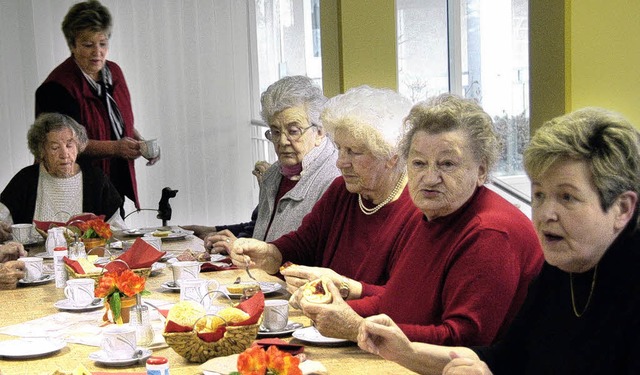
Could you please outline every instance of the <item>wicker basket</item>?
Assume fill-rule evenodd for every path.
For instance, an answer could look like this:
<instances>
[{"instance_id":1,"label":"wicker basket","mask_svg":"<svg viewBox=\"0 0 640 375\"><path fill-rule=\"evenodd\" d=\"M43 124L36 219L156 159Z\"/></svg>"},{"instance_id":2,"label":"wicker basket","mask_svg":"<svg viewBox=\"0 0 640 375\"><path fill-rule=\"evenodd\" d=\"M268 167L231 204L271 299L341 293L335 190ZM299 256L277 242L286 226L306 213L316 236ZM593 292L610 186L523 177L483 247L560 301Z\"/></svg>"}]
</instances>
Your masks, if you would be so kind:
<instances>
[{"instance_id":1,"label":"wicker basket","mask_svg":"<svg viewBox=\"0 0 640 375\"><path fill-rule=\"evenodd\" d=\"M97 284L104 273L101 272L82 274L77 274L69 265L65 264L65 267L68 273L69 279L89 278L95 280ZM131 270L138 275L143 277L148 278L151 272L151 268L141 268Z\"/></svg>"},{"instance_id":2,"label":"wicker basket","mask_svg":"<svg viewBox=\"0 0 640 375\"><path fill-rule=\"evenodd\" d=\"M207 342L200 339L195 331L163 333L166 343L176 352L189 361L194 362L203 363L212 358L222 356L240 353L249 347L253 341L257 336L259 324L239 326L227 326L224 335L220 340L212 342Z\"/></svg>"}]
</instances>

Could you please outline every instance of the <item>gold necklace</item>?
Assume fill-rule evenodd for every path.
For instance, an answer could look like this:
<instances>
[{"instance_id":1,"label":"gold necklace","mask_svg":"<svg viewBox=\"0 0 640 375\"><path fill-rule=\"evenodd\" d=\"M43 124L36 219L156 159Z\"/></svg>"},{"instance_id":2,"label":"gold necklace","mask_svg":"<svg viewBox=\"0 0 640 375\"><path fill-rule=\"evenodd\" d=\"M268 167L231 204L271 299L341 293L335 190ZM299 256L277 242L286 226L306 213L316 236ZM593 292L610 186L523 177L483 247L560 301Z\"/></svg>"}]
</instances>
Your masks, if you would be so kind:
<instances>
[{"instance_id":1,"label":"gold necklace","mask_svg":"<svg viewBox=\"0 0 640 375\"><path fill-rule=\"evenodd\" d=\"M358 193L358 198L359 206L362 212L366 215L371 215L375 213L392 200L399 192L404 186L404 181L406 172L404 170L399 179L391 193L386 199L374 207L370 209L364 206L363 199L362 201L362 196Z\"/></svg>"},{"instance_id":2,"label":"gold necklace","mask_svg":"<svg viewBox=\"0 0 640 375\"><path fill-rule=\"evenodd\" d=\"M576 317L580 318L586 311L591 301L594 290L597 274L597 269L598 265L596 265L593 276L591 286L590 292L586 303L580 314L577 310L575 302L575 298L573 284L573 275L574 274L570 273L570 280L571 298L573 311Z\"/></svg>"}]
</instances>

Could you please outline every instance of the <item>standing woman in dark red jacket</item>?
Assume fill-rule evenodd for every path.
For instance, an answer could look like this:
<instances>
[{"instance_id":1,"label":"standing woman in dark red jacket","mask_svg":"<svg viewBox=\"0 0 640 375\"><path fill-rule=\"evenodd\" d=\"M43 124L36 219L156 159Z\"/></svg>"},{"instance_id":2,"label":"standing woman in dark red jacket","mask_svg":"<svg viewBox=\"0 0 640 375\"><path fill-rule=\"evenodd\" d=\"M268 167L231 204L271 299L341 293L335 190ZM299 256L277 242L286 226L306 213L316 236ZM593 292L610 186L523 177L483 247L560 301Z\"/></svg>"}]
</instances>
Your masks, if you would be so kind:
<instances>
[{"instance_id":1,"label":"standing woman in dark red jacket","mask_svg":"<svg viewBox=\"0 0 640 375\"><path fill-rule=\"evenodd\" d=\"M143 139L134 127L134 121L129 91L122 71L116 63L106 60L111 36L112 20L109 10L96 0L90 0L75 4L69 10L62 23L62 29L72 55L55 68L36 91L36 115L47 112L56 112L68 115L86 127L89 142L82 156L93 160L94 165L100 167L111 180L122 197L129 197L139 209L134 160L141 156L141 144ZM149 161L146 165L152 165L159 159L159 155Z\"/></svg>"}]
</instances>

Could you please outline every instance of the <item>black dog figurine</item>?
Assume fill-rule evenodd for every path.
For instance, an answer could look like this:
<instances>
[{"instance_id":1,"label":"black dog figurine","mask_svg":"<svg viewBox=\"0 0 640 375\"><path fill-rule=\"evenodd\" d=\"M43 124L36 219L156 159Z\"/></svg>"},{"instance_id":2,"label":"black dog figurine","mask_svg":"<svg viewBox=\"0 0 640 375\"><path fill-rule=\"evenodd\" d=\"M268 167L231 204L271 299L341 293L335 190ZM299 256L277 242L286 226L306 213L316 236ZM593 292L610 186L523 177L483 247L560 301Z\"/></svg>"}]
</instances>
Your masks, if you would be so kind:
<instances>
[{"instance_id":1,"label":"black dog figurine","mask_svg":"<svg viewBox=\"0 0 640 375\"><path fill-rule=\"evenodd\" d=\"M159 202L157 218L162 220L163 226L166 226L168 221L170 220L172 215L172 211L171 207L169 203L169 199L175 197L178 191L179 190L174 190L168 187L162 188L162 194L161 198Z\"/></svg>"}]
</instances>

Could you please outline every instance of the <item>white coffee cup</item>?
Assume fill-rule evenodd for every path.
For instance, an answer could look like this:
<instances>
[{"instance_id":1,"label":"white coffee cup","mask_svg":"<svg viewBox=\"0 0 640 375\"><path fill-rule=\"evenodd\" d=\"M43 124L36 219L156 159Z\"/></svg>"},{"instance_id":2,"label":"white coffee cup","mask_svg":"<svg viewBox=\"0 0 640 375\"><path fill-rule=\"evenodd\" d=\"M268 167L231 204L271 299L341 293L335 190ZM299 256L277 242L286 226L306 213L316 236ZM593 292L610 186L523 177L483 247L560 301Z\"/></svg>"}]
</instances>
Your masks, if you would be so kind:
<instances>
[{"instance_id":1,"label":"white coffee cup","mask_svg":"<svg viewBox=\"0 0 640 375\"><path fill-rule=\"evenodd\" d=\"M110 325L105 328L102 333L101 349L102 349L108 359L120 360L133 358L137 349L136 332L136 328L127 324L121 325Z\"/></svg>"},{"instance_id":2,"label":"white coffee cup","mask_svg":"<svg viewBox=\"0 0 640 375\"><path fill-rule=\"evenodd\" d=\"M200 263L196 261L178 261L171 264L175 284L180 287L182 280L195 279L199 278L200 267Z\"/></svg>"},{"instance_id":3,"label":"white coffee cup","mask_svg":"<svg viewBox=\"0 0 640 375\"><path fill-rule=\"evenodd\" d=\"M180 301L190 300L202 305L207 311L212 305L212 297L219 288L219 284L216 280L210 279L202 279L199 278L195 279L182 279L180 287Z\"/></svg>"},{"instance_id":4,"label":"white coffee cup","mask_svg":"<svg viewBox=\"0 0 640 375\"><path fill-rule=\"evenodd\" d=\"M32 235L33 225L31 224L23 223L21 224L12 224L11 227L13 236L15 240L23 244L31 243L32 239Z\"/></svg>"},{"instance_id":5,"label":"white coffee cup","mask_svg":"<svg viewBox=\"0 0 640 375\"><path fill-rule=\"evenodd\" d=\"M160 237L150 236L146 236L141 239L159 251L162 251L162 240Z\"/></svg>"},{"instance_id":6,"label":"white coffee cup","mask_svg":"<svg viewBox=\"0 0 640 375\"><path fill-rule=\"evenodd\" d=\"M43 258L39 257L24 257L18 259L23 262L24 262L25 266L25 281L35 281L41 278L43 273Z\"/></svg>"},{"instance_id":7,"label":"white coffee cup","mask_svg":"<svg viewBox=\"0 0 640 375\"><path fill-rule=\"evenodd\" d=\"M264 327L271 331L281 331L287 326L288 322L288 314L289 304L287 300L266 300L264 310L264 318L262 323Z\"/></svg>"},{"instance_id":8,"label":"white coffee cup","mask_svg":"<svg viewBox=\"0 0 640 375\"><path fill-rule=\"evenodd\" d=\"M70 300L75 307L82 307L87 306L92 303L95 298L94 290L95 286L95 282L93 279L85 278L79 279L73 279L67 280L66 285L64 289L64 293L66 297Z\"/></svg>"},{"instance_id":9,"label":"white coffee cup","mask_svg":"<svg viewBox=\"0 0 640 375\"><path fill-rule=\"evenodd\" d=\"M140 150L143 157L147 159L151 159L155 158L159 155L160 151L160 148L157 139L152 139L148 140L144 140L140 145Z\"/></svg>"}]
</instances>

